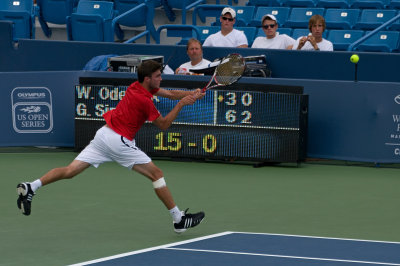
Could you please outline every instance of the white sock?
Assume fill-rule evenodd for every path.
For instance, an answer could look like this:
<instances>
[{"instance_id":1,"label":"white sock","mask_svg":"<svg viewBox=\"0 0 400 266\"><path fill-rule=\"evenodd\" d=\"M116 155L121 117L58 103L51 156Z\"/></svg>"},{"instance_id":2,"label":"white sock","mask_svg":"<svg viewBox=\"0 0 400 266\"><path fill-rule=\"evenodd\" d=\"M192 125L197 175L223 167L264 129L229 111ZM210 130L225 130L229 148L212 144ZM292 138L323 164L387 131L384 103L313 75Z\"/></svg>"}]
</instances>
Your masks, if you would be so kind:
<instances>
[{"instance_id":1,"label":"white sock","mask_svg":"<svg viewBox=\"0 0 400 266\"><path fill-rule=\"evenodd\" d=\"M176 206L168 211L170 212L170 213L173 219L174 223L178 223L180 222L182 218L182 214L178 207Z\"/></svg>"},{"instance_id":2,"label":"white sock","mask_svg":"<svg viewBox=\"0 0 400 266\"><path fill-rule=\"evenodd\" d=\"M31 188L33 191L34 192L39 188L43 185L42 184L40 180L41 179L38 179L30 183L31 187Z\"/></svg>"}]
</instances>

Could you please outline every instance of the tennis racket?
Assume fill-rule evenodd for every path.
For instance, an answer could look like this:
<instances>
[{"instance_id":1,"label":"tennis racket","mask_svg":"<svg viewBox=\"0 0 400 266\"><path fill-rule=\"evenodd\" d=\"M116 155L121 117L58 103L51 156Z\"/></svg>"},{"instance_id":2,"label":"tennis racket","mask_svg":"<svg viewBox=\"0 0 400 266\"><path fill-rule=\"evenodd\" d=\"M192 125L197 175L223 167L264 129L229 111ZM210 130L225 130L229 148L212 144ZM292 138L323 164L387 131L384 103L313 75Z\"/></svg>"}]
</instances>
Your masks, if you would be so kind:
<instances>
[{"instance_id":1,"label":"tennis racket","mask_svg":"<svg viewBox=\"0 0 400 266\"><path fill-rule=\"evenodd\" d=\"M216 67L214 73L212 77L208 83L202 90L202 93L209 89L217 87L230 85L236 82L240 79L244 72L246 67L245 60L240 54L230 54L222 59ZM215 84L212 83L215 82Z\"/></svg>"}]
</instances>

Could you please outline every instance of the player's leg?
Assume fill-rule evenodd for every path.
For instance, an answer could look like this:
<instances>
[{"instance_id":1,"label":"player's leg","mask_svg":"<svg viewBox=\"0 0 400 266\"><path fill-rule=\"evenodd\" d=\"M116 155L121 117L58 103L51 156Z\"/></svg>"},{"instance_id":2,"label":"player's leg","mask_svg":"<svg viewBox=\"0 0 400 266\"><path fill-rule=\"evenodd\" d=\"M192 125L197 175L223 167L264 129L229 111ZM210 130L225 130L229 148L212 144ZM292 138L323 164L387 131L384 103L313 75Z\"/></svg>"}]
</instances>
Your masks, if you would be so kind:
<instances>
[{"instance_id":1,"label":"player's leg","mask_svg":"<svg viewBox=\"0 0 400 266\"><path fill-rule=\"evenodd\" d=\"M51 170L44 175L39 179L32 182L22 182L17 185L17 195L18 193L17 205L24 215L30 215L31 211L31 207L32 199L35 194L35 192L39 187L58 181L58 180L71 178L80 173L90 166L88 163L76 160L75 160L65 167L55 168Z\"/></svg>"},{"instance_id":2,"label":"player's leg","mask_svg":"<svg viewBox=\"0 0 400 266\"><path fill-rule=\"evenodd\" d=\"M131 168L134 170L149 178L153 183L153 185L155 192L161 201L162 201L169 211L173 219L174 223L174 229L176 233L181 233L187 230L188 228L196 226L203 220L205 215L204 212L200 212L193 214L187 213L187 210L181 212L174 202L173 198L167 186L162 172L153 162L142 164L136 164Z\"/></svg>"}]
</instances>

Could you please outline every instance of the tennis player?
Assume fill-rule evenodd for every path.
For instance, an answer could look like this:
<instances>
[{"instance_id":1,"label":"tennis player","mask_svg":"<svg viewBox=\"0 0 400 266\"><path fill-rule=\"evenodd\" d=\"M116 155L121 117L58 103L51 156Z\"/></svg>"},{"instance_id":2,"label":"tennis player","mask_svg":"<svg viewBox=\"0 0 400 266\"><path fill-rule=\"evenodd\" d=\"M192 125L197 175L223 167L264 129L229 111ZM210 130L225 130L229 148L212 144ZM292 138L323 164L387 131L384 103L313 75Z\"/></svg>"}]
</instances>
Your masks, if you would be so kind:
<instances>
[{"instance_id":1,"label":"tennis player","mask_svg":"<svg viewBox=\"0 0 400 266\"><path fill-rule=\"evenodd\" d=\"M146 121L150 121L162 130L168 129L184 106L193 104L199 99L203 98L205 94L199 89L190 91L176 90L167 90L160 88L162 66L157 62L150 60L142 63L137 69L138 80L129 86L125 95L116 107L103 115L106 124L97 131L95 137L85 149L66 167L54 168L38 179L30 183L26 182L17 185L17 205L24 215L30 215L33 196L38 188L60 180L72 178L91 166L97 167L104 162L114 161L145 176L151 180L156 194L169 211L172 217L175 232L181 233L192 227L197 226L205 217L204 211L192 214L180 210L174 201L165 181L163 173L152 161L147 155L136 146L134 136ZM164 118L157 110L153 102L153 95L164 97L175 100L180 100L170 112Z\"/></svg>"}]
</instances>

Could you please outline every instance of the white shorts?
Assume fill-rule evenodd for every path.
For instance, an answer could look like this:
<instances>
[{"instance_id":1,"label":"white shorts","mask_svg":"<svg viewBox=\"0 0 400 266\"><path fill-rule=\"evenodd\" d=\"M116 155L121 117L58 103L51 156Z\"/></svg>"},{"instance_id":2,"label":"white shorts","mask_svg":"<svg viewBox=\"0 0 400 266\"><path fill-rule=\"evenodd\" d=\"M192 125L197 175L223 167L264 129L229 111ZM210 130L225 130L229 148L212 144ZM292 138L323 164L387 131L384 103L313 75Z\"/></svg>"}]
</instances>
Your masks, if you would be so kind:
<instances>
[{"instance_id":1,"label":"white shorts","mask_svg":"<svg viewBox=\"0 0 400 266\"><path fill-rule=\"evenodd\" d=\"M105 162L114 161L125 167L131 169L136 164L145 164L151 162L151 159L142 151L137 146L136 148L135 140L131 141L118 134L109 127L104 126L96 132L95 137L75 159L81 161L86 162L97 168L101 164Z\"/></svg>"}]
</instances>

